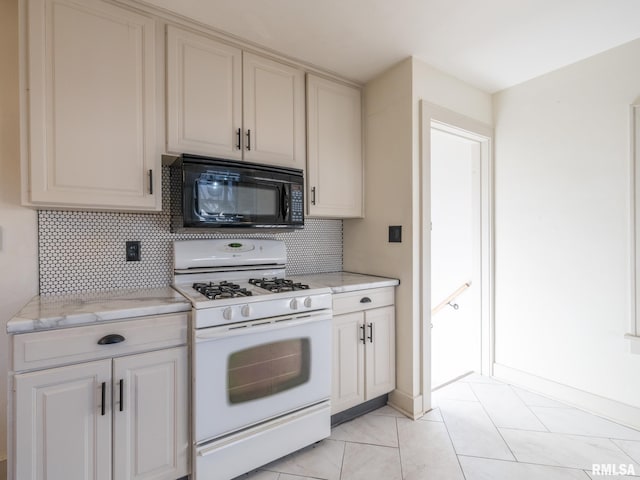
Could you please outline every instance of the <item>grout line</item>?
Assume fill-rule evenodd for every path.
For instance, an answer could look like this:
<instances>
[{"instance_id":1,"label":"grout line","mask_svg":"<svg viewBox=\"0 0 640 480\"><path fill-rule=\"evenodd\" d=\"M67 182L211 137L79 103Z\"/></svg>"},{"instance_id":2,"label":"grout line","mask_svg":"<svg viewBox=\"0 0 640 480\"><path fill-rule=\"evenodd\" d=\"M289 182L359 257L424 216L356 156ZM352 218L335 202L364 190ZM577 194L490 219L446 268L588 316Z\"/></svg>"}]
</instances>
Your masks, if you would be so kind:
<instances>
[{"instance_id":1,"label":"grout line","mask_svg":"<svg viewBox=\"0 0 640 480\"><path fill-rule=\"evenodd\" d=\"M608 436L596 435L592 435L573 433L554 431L540 431L510 427L499 427L499 428L508 430L512 430L536 433L558 435L570 436L579 437L599 439L604 439L612 441L612 442L616 440L621 441L629 441L633 442L640 443L640 440L634 439L612 437Z\"/></svg>"},{"instance_id":2,"label":"grout line","mask_svg":"<svg viewBox=\"0 0 640 480\"><path fill-rule=\"evenodd\" d=\"M342 460L340 464L340 466L339 479L342 480L342 476L343 472L345 459L346 455L346 449L347 443L345 440L343 443Z\"/></svg>"},{"instance_id":3,"label":"grout line","mask_svg":"<svg viewBox=\"0 0 640 480\"><path fill-rule=\"evenodd\" d=\"M510 463L515 464L549 467L561 469L572 470L585 471L585 469L580 467L572 467L560 465L543 464L530 462L518 461L517 460L513 461L509 460L493 458L464 454L460 454L459 457L466 457L479 459L493 461ZM629 478L634 478L633 476Z\"/></svg>"},{"instance_id":4,"label":"grout line","mask_svg":"<svg viewBox=\"0 0 640 480\"><path fill-rule=\"evenodd\" d=\"M464 479L466 480L466 475L462 466L460 462L460 456L457 452L455 445L453 441L444 415L441 409L440 408L440 413L443 420L442 422L437 422L443 424L448 437L450 441L451 446L453 450L461 472Z\"/></svg>"},{"instance_id":5,"label":"grout line","mask_svg":"<svg viewBox=\"0 0 640 480\"><path fill-rule=\"evenodd\" d=\"M532 409L530 405L525 402L517 393L514 389L512 385L508 385L510 390L515 396L533 415L540 423L546 430L547 432L551 432L551 431L547 425L540 419Z\"/></svg>"},{"instance_id":6,"label":"grout line","mask_svg":"<svg viewBox=\"0 0 640 480\"><path fill-rule=\"evenodd\" d=\"M493 426L500 437L503 441L503 442L508 449L515 460L518 461L517 457L516 456L510 446L505 439L492 418L486 409L484 405L477 396L474 390L472 389L471 389L475 397L478 398L478 402Z\"/></svg>"},{"instance_id":7,"label":"grout line","mask_svg":"<svg viewBox=\"0 0 640 480\"><path fill-rule=\"evenodd\" d=\"M404 475L402 459L402 451L400 442L399 427L397 421L397 417L395 422L396 426L396 434L398 442L398 452L400 463L401 480L402 479L404 479Z\"/></svg>"}]
</instances>

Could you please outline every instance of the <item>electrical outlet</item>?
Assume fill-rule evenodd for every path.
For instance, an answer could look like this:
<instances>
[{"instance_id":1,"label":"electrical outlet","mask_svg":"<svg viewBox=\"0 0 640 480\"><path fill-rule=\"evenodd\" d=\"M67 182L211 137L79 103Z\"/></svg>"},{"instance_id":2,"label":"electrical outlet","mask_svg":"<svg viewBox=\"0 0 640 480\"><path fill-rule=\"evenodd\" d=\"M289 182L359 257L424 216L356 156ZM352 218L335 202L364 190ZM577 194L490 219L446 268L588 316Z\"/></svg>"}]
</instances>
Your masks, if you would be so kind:
<instances>
[{"instance_id":1,"label":"electrical outlet","mask_svg":"<svg viewBox=\"0 0 640 480\"><path fill-rule=\"evenodd\" d=\"M126 261L140 261L140 241L126 241Z\"/></svg>"}]
</instances>

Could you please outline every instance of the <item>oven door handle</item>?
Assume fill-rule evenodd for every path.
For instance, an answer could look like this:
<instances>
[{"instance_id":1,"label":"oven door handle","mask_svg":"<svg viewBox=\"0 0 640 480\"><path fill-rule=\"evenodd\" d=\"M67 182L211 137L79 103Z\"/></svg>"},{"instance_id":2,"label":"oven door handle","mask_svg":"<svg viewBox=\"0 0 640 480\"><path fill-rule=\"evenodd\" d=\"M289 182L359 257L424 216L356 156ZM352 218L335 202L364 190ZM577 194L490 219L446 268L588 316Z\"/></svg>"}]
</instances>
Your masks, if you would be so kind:
<instances>
[{"instance_id":1,"label":"oven door handle","mask_svg":"<svg viewBox=\"0 0 640 480\"><path fill-rule=\"evenodd\" d=\"M312 323L331 320L332 314L321 314L316 316L295 317L287 319L266 321L262 323L258 321L243 325L231 325L224 327L213 327L196 331L195 338L199 341L203 341L212 340L234 336L248 335L260 333L266 331L274 331Z\"/></svg>"}]
</instances>

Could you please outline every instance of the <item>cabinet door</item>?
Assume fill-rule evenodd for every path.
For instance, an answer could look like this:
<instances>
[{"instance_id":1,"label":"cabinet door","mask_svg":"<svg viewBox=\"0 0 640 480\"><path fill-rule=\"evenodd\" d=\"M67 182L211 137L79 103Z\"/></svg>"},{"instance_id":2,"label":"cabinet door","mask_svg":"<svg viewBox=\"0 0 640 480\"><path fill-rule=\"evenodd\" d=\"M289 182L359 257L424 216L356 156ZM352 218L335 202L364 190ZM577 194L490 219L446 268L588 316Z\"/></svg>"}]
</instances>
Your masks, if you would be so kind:
<instances>
[{"instance_id":1,"label":"cabinet door","mask_svg":"<svg viewBox=\"0 0 640 480\"><path fill-rule=\"evenodd\" d=\"M35 205L81 207L103 209L156 210L161 209L161 152L158 144L156 96L155 20L119 6L94 0L27 0L26 90L28 110L27 128L29 187L28 202Z\"/></svg>"},{"instance_id":2,"label":"cabinet door","mask_svg":"<svg viewBox=\"0 0 640 480\"><path fill-rule=\"evenodd\" d=\"M244 148L244 160L304 169L306 162L304 73L299 70L259 56L245 52L243 56L243 98Z\"/></svg>"},{"instance_id":3,"label":"cabinet door","mask_svg":"<svg viewBox=\"0 0 640 480\"><path fill-rule=\"evenodd\" d=\"M363 168L362 157L361 90L308 74L307 79L307 120L308 136L307 203L309 216L343 218L363 216L362 205L363 192L362 188Z\"/></svg>"},{"instance_id":4,"label":"cabinet door","mask_svg":"<svg viewBox=\"0 0 640 480\"><path fill-rule=\"evenodd\" d=\"M15 434L15 479L24 480L111 480L111 414L110 401L111 359L40 371L15 375L15 397L14 408L17 427ZM104 387L104 405L102 391Z\"/></svg>"},{"instance_id":5,"label":"cabinet door","mask_svg":"<svg viewBox=\"0 0 640 480\"><path fill-rule=\"evenodd\" d=\"M189 474L188 376L187 346L118 358L113 360L114 465L114 478L120 480L147 479L174 479Z\"/></svg>"},{"instance_id":6,"label":"cabinet door","mask_svg":"<svg viewBox=\"0 0 640 480\"><path fill-rule=\"evenodd\" d=\"M364 348L362 327L364 314L360 312L334 316L333 320L332 385L332 414L336 413L361 403L365 400L364 373Z\"/></svg>"},{"instance_id":7,"label":"cabinet door","mask_svg":"<svg viewBox=\"0 0 640 480\"><path fill-rule=\"evenodd\" d=\"M367 311L365 315L365 322L367 338L366 351L366 364L365 368L366 374L366 396L367 400L392 391L395 387L395 306L380 308Z\"/></svg>"},{"instance_id":8,"label":"cabinet door","mask_svg":"<svg viewBox=\"0 0 640 480\"><path fill-rule=\"evenodd\" d=\"M242 53L239 49L197 34L167 26L167 150L176 153L192 153L238 159L242 157L241 143L242 111Z\"/></svg>"}]
</instances>

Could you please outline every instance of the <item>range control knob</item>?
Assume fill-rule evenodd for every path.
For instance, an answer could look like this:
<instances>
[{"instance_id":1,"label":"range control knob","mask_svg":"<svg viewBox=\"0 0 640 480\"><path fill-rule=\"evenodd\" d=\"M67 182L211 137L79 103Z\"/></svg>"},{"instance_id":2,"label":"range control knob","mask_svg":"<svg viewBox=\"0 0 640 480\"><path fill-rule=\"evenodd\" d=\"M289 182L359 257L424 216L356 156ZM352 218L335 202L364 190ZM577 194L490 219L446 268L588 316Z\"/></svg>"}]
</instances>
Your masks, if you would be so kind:
<instances>
[{"instance_id":1,"label":"range control knob","mask_svg":"<svg viewBox=\"0 0 640 480\"><path fill-rule=\"evenodd\" d=\"M248 304L241 307L241 315L244 317L249 317L251 314L251 309L249 305Z\"/></svg>"},{"instance_id":2,"label":"range control knob","mask_svg":"<svg viewBox=\"0 0 640 480\"><path fill-rule=\"evenodd\" d=\"M298 308L298 300L294 298L294 299L291 300L289 305L292 310L297 310Z\"/></svg>"},{"instance_id":3,"label":"range control knob","mask_svg":"<svg viewBox=\"0 0 640 480\"><path fill-rule=\"evenodd\" d=\"M233 316L233 309L230 307L228 307L223 310L223 318L226 320L231 320Z\"/></svg>"},{"instance_id":4,"label":"range control knob","mask_svg":"<svg viewBox=\"0 0 640 480\"><path fill-rule=\"evenodd\" d=\"M307 308L311 308L312 306L312 298L310 297L306 297L304 300L304 306Z\"/></svg>"}]
</instances>

